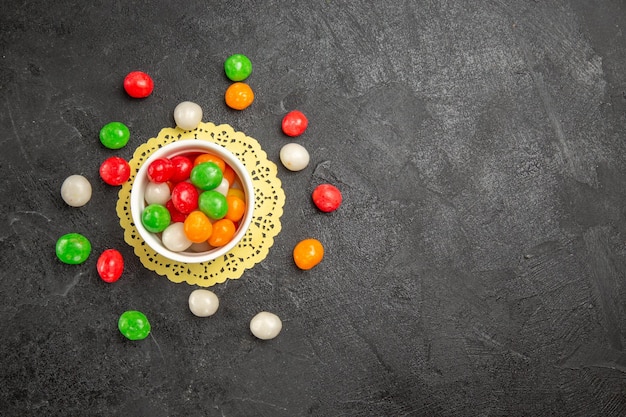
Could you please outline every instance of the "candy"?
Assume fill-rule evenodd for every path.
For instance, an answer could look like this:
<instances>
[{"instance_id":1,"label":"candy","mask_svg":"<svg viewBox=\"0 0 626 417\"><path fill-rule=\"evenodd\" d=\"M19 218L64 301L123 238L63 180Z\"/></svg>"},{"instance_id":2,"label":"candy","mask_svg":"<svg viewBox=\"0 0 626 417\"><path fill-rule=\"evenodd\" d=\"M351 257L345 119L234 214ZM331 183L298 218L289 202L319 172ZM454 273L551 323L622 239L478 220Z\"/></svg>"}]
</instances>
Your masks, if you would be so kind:
<instances>
[{"instance_id":1,"label":"candy","mask_svg":"<svg viewBox=\"0 0 626 417\"><path fill-rule=\"evenodd\" d=\"M169 185L166 183L161 183L149 182L146 186L144 197L147 204L156 204L165 205L170 199L170 194L171 196Z\"/></svg>"},{"instance_id":2,"label":"candy","mask_svg":"<svg viewBox=\"0 0 626 417\"><path fill-rule=\"evenodd\" d=\"M148 336L151 330L150 324L146 316L141 312L134 310L125 311L119 318L118 323L118 329L127 339L135 341L136 340L143 340Z\"/></svg>"},{"instance_id":3,"label":"candy","mask_svg":"<svg viewBox=\"0 0 626 417\"><path fill-rule=\"evenodd\" d=\"M206 242L212 233L212 225L208 217L202 211L192 211L184 221L184 232L188 239L194 243Z\"/></svg>"},{"instance_id":4,"label":"candy","mask_svg":"<svg viewBox=\"0 0 626 417\"><path fill-rule=\"evenodd\" d=\"M174 252L179 252L184 251L190 247L193 242L187 238L184 228L184 223L177 222L171 224L163 231L162 236L162 242L165 247L170 250Z\"/></svg>"},{"instance_id":5,"label":"candy","mask_svg":"<svg viewBox=\"0 0 626 417\"><path fill-rule=\"evenodd\" d=\"M172 194L172 204L178 211L184 214L190 213L198 208L198 199L199 195L197 190L193 184L186 182L180 182L173 187Z\"/></svg>"},{"instance_id":6,"label":"candy","mask_svg":"<svg viewBox=\"0 0 626 417\"><path fill-rule=\"evenodd\" d=\"M229 182L224 177L221 182L214 190L220 193L225 196L226 196L230 186Z\"/></svg>"},{"instance_id":7,"label":"candy","mask_svg":"<svg viewBox=\"0 0 626 417\"><path fill-rule=\"evenodd\" d=\"M120 122L110 122L101 128L99 135L100 140L102 144L106 147L110 149L119 149L123 147L128 143L130 136L130 132L127 126Z\"/></svg>"},{"instance_id":8,"label":"candy","mask_svg":"<svg viewBox=\"0 0 626 417\"><path fill-rule=\"evenodd\" d=\"M194 160L194 166L198 165L204 162L212 162L216 164L220 169L223 173L225 171L226 165L225 161L219 157L215 155L207 153L203 154L201 154L197 156Z\"/></svg>"},{"instance_id":9,"label":"candy","mask_svg":"<svg viewBox=\"0 0 626 417\"><path fill-rule=\"evenodd\" d=\"M185 101L178 104L174 111L174 119L176 124L180 129L187 130L193 130L198 126L202 119L203 114L202 109L198 104L189 101Z\"/></svg>"},{"instance_id":10,"label":"candy","mask_svg":"<svg viewBox=\"0 0 626 417\"><path fill-rule=\"evenodd\" d=\"M243 191L243 190L236 188L230 188L227 193L227 196L235 196L245 201L245 194Z\"/></svg>"},{"instance_id":11,"label":"candy","mask_svg":"<svg viewBox=\"0 0 626 417\"><path fill-rule=\"evenodd\" d=\"M193 185L203 190L211 190L219 186L223 178L223 174L218 165L213 162L203 162L193 167L190 176L190 180Z\"/></svg>"},{"instance_id":12,"label":"candy","mask_svg":"<svg viewBox=\"0 0 626 417\"><path fill-rule=\"evenodd\" d=\"M223 170L223 178L227 180L230 185L233 185L236 179L236 174L234 170L228 165L227 164Z\"/></svg>"},{"instance_id":13,"label":"candy","mask_svg":"<svg viewBox=\"0 0 626 417\"><path fill-rule=\"evenodd\" d=\"M312 199L317 208L323 212L331 212L337 209L341 205L342 199L342 195L339 189L334 186L330 184L319 184L314 190L312 194Z\"/></svg>"},{"instance_id":14,"label":"candy","mask_svg":"<svg viewBox=\"0 0 626 417\"><path fill-rule=\"evenodd\" d=\"M150 232L155 233L159 233L163 231L169 225L171 221L171 217L169 212L165 206L158 204L150 204L143 210L141 220L144 227Z\"/></svg>"},{"instance_id":15,"label":"candy","mask_svg":"<svg viewBox=\"0 0 626 417\"><path fill-rule=\"evenodd\" d=\"M99 171L101 179L106 183L110 185L117 186L122 184L128 180L130 176L130 166L127 161L122 158L114 156L106 159L101 165Z\"/></svg>"},{"instance_id":16,"label":"candy","mask_svg":"<svg viewBox=\"0 0 626 417\"><path fill-rule=\"evenodd\" d=\"M253 317L250 322L250 332L256 337L262 340L267 340L275 338L279 334L282 329L282 322L278 316L272 313L266 311L262 311Z\"/></svg>"},{"instance_id":17,"label":"candy","mask_svg":"<svg viewBox=\"0 0 626 417\"><path fill-rule=\"evenodd\" d=\"M171 158L170 159L172 163L174 170L170 180L176 183L184 181L188 179L190 175L192 169L194 165L190 158L185 156L179 155Z\"/></svg>"},{"instance_id":18,"label":"candy","mask_svg":"<svg viewBox=\"0 0 626 417\"><path fill-rule=\"evenodd\" d=\"M143 72L139 71L130 72L125 78L123 85L125 90L128 95L134 98L144 98L149 96L152 92L154 87L154 83L151 77L147 74Z\"/></svg>"},{"instance_id":19,"label":"candy","mask_svg":"<svg viewBox=\"0 0 626 417\"><path fill-rule=\"evenodd\" d=\"M192 291L188 299L189 310L197 317L208 317L213 315L218 310L219 304L219 300L216 294L211 291L203 289L197 289Z\"/></svg>"},{"instance_id":20,"label":"candy","mask_svg":"<svg viewBox=\"0 0 626 417\"><path fill-rule=\"evenodd\" d=\"M147 171L147 175L150 181L157 183L161 183L170 180L170 179L174 173L174 168L173 164L169 158L158 158L153 161L149 164Z\"/></svg>"},{"instance_id":21,"label":"candy","mask_svg":"<svg viewBox=\"0 0 626 417\"><path fill-rule=\"evenodd\" d=\"M215 247L220 247L225 245L231 241L236 231L236 228L234 224L231 220L223 218L213 223L212 228L212 233L208 240L209 244Z\"/></svg>"},{"instance_id":22,"label":"candy","mask_svg":"<svg viewBox=\"0 0 626 417\"><path fill-rule=\"evenodd\" d=\"M306 129L308 125L308 120L305 115L301 112L297 110L293 110L285 115L282 121L282 129L285 134L291 137L295 137L303 134Z\"/></svg>"},{"instance_id":23,"label":"candy","mask_svg":"<svg viewBox=\"0 0 626 417\"><path fill-rule=\"evenodd\" d=\"M293 257L294 261L299 268L303 270L309 270L321 262L324 255L324 249L322 243L316 239L310 238L301 241L293 248Z\"/></svg>"},{"instance_id":24,"label":"candy","mask_svg":"<svg viewBox=\"0 0 626 417\"><path fill-rule=\"evenodd\" d=\"M245 55L241 54L234 54L229 57L225 60L224 67L225 73L228 78L233 81L242 81L249 77L252 72L252 64L250 60Z\"/></svg>"},{"instance_id":25,"label":"candy","mask_svg":"<svg viewBox=\"0 0 626 417\"><path fill-rule=\"evenodd\" d=\"M226 197L222 194L214 190L209 190L211 191L206 191L200 194L198 201L198 207L205 215L214 220L221 219L226 215L228 208Z\"/></svg>"},{"instance_id":26,"label":"candy","mask_svg":"<svg viewBox=\"0 0 626 417\"><path fill-rule=\"evenodd\" d=\"M235 195L227 195L226 199L228 207L225 217L226 218L234 222L240 221L244 214L246 208L246 204L243 199Z\"/></svg>"},{"instance_id":27,"label":"candy","mask_svg":"<svg viewBox=\"0 0 626 417\"><path fill-rule=\"evenodd\" d=\"M184 222L188 214L182 213L175 208L171 199L167 202L166 202L165 206L168 210L170 212L171 222Z\"/></svg>"},{"instance_id":28,"label":"candy","mask_svg":"<svg viewBox=\"0 0 626 417\"><path fill-rule=\"evenodd\" d=\"M69 233L62 236L57 240L55 249L56 251L56 255L59 260L67 264L80 264L86 261L90 254L91 250L91 245L88 239L84 236L78 233Z\"/></svg>"},{"instance_id":29,"label":"candy","mask_svg":"<svg viewBox=\"0 0 626 417\"><path fill-rule=\"evenodd\" d=\"M308 164L310 159L308 151L301 145L294 143L290 143L283 146L280 151L280 159L284 166L288 169L292 171L299 171L304 169Z\"/></svg>"},{"instance_id":30,"label":"candy","mask_svg":"<svg viewBox=\"0 0 626 417\"><path fill-rule=\"evenodd\" d=\"M61 187L61 196L65 203L72 207L80 207L85 205L90 199L92 195L92 188L90 183L83 175L71 175L65 179Z\"/></svg>"},{"instance_id":31,"label":"candy","mask_svg":"<svg viewBox=\"0 0 626 417\"><path fill-rule=\"evenodd\" d=\"M227 89L225 93L225 101L227 105L233 109L238 110L244 110L252 104L254 100L254 94L252 90L249 85L241 82L237 82L230 85Z\"/></svg>"},{"instance_id":32,"label":"candy","mask_svg":"<svg viewBox=\"0 0 626 417\"><path fill-rule=\"evenodd\" d=\"M106 249L99 257L96 265L97 271L102 280L108 283L112 283L118 280L122 275L124 268L124 259L120 252L115 249Z\"/></svg>"}]
</instances>

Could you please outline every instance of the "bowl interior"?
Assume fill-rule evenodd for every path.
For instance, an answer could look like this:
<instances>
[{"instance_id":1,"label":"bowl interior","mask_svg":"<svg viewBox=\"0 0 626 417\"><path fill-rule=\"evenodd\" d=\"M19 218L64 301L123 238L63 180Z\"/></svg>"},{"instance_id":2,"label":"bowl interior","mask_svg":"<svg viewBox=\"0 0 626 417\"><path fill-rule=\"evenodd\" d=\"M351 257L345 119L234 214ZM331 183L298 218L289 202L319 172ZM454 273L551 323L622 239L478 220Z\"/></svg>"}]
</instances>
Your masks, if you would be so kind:
<instances>
[{"instance_id":1,"label":"bowl interior","mask_svg":"<svg viewBox=\"0 0 626 417\"><path fill-rule=\"evenodd\" d=\"M243 237L249 228L252 218L254 206L254 190L251 178L245 167L237 157L225 148L219 145L201 140L187 139L168 144L155 151L141 166L132 185L130 198L131 214L135 227L148 246L163 256L171 260L183 263L198 263L213 260L229 252ZM142 224L141 216L146 204L144 198L146 186L149 182L147 174L147 169L151 162L158 158L165 157L169 158L179 155L193 154L196 153L211 153L223 159L236 173L245 195L246 210L235 234L230 242L223 246L202 252L194 252L189 250L182 252L175 252L166 248L157 234L149 232Z\"/></svg>"}]
</instances>

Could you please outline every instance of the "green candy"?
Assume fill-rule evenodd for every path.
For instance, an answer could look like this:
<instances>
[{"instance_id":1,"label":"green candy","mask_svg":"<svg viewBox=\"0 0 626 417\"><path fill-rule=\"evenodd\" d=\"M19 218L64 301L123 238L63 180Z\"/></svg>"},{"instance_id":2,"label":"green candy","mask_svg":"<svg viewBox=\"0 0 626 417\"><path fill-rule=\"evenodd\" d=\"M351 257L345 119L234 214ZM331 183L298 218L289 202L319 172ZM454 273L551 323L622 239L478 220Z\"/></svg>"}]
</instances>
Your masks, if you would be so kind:
<instances>
[{"instance_id":1,"label":"green candy","mask_svg":"<svg viewBox=\"0 0 626 417\"><path fill-rule=\"evenodd\" d=\"M143 210L141 219L144 227L150 232L155 233L159 233L166 229L171 224L171 216L169 210L165 206L158 204L150 204Z\"/></svg>"},{"instance_id":2,"label":"green candy","mask_svg":"<svg viewBox=\"0 0 626 417\"><path fill-rule=\"evenodd\" d=\"M150 324L146 316L141 312L134 310L130 310L122 313L118 321L118 329L128 340L143 340L149 335L151 328Z\"/></svg>"},{"instance_id":3,"label":"green candy","mask_svg":"<svg viewBox=\"0 0 626 417\"><path fill-rule=\"evenodd\" d=\"M227 58L224 64L225 73L228 78L233 81L241 81L246 79L252 72L252 64L250 60L245 55L241 54L234 54Z\"/></svg>"},{"instance_id":4,"label":"green candy","mask_svg":"<svg viewBox=\"0 0 626 417\"><path fill-rule=\"evenodd\" d=\"M91 251L91 245L88 239L79 233L71 233L61 236L56 243L56 255L58 259L65 263L74 265L83 263L89 256Z\"/></svg>"},{"instance_id":5,"label":"green candy","mask_svg":"<svg viewBox=\"0 0 626 417\"><path fill-rule=\"evenodd\" d=\"M100 131L99 135L101 143L106 147L110 149L119 149L123 147L128 143L130 136L130 132L127 126L120 122L110 122L103 127Z\"/></svg>"},{"instance_id":6,"label":"green candy","mask_svg":"<svg viewBox=\"0 0 626 417\"><path fill-rule=\"evenodd\" d=\"M228 204L225 196L217 191L212 190L206 191L199 195L198 206L200 210L208 217L215 220L223 218L227 214L228 208Z\"/></svg>"},{"instance_id":7,"label":"green candy","mask_svg":"<svg viewBox=\"0 0 626 417\"><path fill-rule=\"evenodd\" d=\"M209 161L210 162L204 162L197 165L193 168L190 174L190 179L191 183L202 190L212 190L221 184L223 177L223 173L217 164Z\"/></svg>"}]
</instances>

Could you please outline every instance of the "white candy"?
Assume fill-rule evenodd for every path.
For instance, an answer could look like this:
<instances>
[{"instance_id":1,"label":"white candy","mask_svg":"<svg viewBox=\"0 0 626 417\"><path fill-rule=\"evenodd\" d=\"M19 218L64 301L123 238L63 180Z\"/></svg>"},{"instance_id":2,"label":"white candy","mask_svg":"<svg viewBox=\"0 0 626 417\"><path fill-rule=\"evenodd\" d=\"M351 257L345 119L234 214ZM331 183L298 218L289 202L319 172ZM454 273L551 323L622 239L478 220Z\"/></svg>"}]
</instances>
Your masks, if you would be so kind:
<instances>
[{"instance_id":1,"label":"white candy","mask_svg":"<svg viewBox=\"0 0 626 417\"><path fill-rule=\"evenodd\" d=\"M199 317L208 317L215 314L219 306L219 300L215 293L208 290L198 289L192 292L189 297L188 302L190 310L193 314Z\"/></svg>"},{"instance_id":2,"label":"white candy","mask_svg":"<svg viewBox=\"0 0 626 417\"><path fill-rule=\"evenodd\" d=\"M299 171L304 169L308 165L310 157L308 151L302 146L296 143L290 143L283 146L280 152L280 159L284 166L288 169L292 171Z\"/></svg>"},{"instance_id":3,"label":"white candy","mask_svg":"<svg viewBox=\"0 0 626 417\"><path fill-rule=\"evenodd\" d=\"M250 329L253 335L258 338L264 340L274 339L280 332L282 328L282 322L278 316L269 312L263 311L253 317L250 323Z\"/></svg>"},{"instance_id":4,"label":"white candy","mask_svg":"<svg viewBox=\"0 0 626 417\"><path fill-rule=\"evenodd\" d=\"M192 243L187 237L184 231L184 223L180 222L176 222L169 225L163 232L161 238L164 246L168 249L174 252L180 252L184 251L190 247Z\"/></svg>"},{"instance_id":5,"label":"white candy","mask_svg":"<svg viewBox=\"0 0 626 417\"><path fill-rule=\"evenodd\" d=\"M165 205L171 196L171 192L169 187L167 183L159 183L149 182L146 186L144 194L144 198L147 204L156 204Z\"/></svg>"},{"instance_id":6,"label":"white candy","mask_svg":"<svg viewBox=\"0 0 626 417\"><path fill-rule=\"evenodd\" d=\"M174 118L176 125L180 128L184 130L192 130L196 128L201 121L203 115L202 108L197 104L189 101L185 101L178 104L174 111Z\"/></svg>"},{"instance_id":7,"label":"white candy","mask_svg":"<svg viewBox=\"0 0 626 417\"><path fill-rule=\"evenodd\" d=\"M71 175L65 179L61 187L61 194L62 198L69 206L76 207L84 206L90 199L92 195L92 188L89 181L84 176L78 175Z\"/></svg>"},{"instance_id":8,"label":"white candy","mask_svg":"<svg viewBox=\"0 0 626 417\"><path fill-rule=\"evenodd\" d=\"M219 186L215 188L215 190L225 196L226 196L228 191L230 187L230 185L227 179L223 178L222 181Z\"/></svg>"}]
</instances>

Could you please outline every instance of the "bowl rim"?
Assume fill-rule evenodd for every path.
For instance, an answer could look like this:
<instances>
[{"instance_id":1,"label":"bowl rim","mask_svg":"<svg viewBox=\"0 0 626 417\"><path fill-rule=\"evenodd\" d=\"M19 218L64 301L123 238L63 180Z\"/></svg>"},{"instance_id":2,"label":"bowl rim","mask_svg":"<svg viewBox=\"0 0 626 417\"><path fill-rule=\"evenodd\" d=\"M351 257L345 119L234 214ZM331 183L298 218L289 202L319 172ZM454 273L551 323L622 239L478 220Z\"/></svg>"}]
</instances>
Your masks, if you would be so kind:
<instances>
[{"instance_id":1,"label":"bowl rim","mask_svg":"<svg viewBox=\"0 0 626 417\"><path fill-rule=\"evenodd\" d=\"M250 174L238 157L225 147L219 144L199 139L182 139L164 145L149 155L147 159L143 161L136 174L131 187L130 200L131 217L135 227L140 236L149 247L159 254L172 261L183 263L199 263L211 261L227 254L240 242L247 232L252 221L254 208L254 186ZM166 248L155 234L148 231L141 222L141 214L146 205L143 196L148 181L147 174L147 169L151 161L163 157L170 158L179 155L199 152L215 153L225 161L236 173L241 183L246 199L246 209L243 219L239 223L239 227L230 242L223 246L204 252L175 252ZM139 180L139 188L135 186Z\"/></svg>"}]
</instances>

